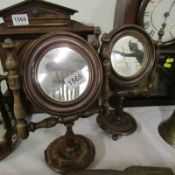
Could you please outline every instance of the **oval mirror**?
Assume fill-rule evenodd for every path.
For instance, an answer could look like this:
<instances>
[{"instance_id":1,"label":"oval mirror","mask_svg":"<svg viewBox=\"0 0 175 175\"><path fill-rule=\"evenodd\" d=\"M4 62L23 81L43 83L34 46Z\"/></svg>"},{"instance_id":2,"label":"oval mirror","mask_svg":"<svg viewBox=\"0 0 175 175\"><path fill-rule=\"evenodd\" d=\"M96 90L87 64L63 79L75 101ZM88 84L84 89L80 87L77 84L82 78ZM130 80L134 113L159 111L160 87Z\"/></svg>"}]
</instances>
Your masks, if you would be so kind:
<instances>
[{"instance_id":1,"label":"oval mirror","mask_svg":"<svg viewBox=\"0 0 175 175\"><path fill-rule=\"evenodd\" d=\"M127 77L125 78L131 77L136 75L141 71L142 71L147 61L145 53L146 55L145 49L142 43L136 38L132 36L126 36L121 38L114 44L114 45L111 56L111 63L113 68L116 73L123 77Z\"/></svg>"},{"instance_id":2,"label":"oval mirror","mask_svg":"<svg viewBox=\"0 0 175 175\"><path fill-rule=\"evenodd\" d=\"M38 69L37 73L38 81L41 87L45 94L56 101L58 101L65 102L74 100L80 96L85 90L87 86L89 78L89 69L87 64L84 58L76 51L70 48L66 47L59 47L61 48L56 48L51 50L45 54L40 63Z\"/></svg>"},{"instance_id":3,"label":"oval mirror","mask_svg":"<svg viewBox=\"0 0 175 175\"><path fill-rule=\"evenodd\" d=\"M109 50L109 56L107 56L109 59L111 67L111 74L110 76L111 82L113 85L113 83L117 85L117 87L129 87L137 85L145 80L150 73L152 69L155 62L155 52L154 45L148 34L140 27L135 25L126 25L113 31L108 35L109 39L109 42L107 50ZM103 43L102 48L103 51L105 46L105 45Z\"/></svg>"}]
</instances>

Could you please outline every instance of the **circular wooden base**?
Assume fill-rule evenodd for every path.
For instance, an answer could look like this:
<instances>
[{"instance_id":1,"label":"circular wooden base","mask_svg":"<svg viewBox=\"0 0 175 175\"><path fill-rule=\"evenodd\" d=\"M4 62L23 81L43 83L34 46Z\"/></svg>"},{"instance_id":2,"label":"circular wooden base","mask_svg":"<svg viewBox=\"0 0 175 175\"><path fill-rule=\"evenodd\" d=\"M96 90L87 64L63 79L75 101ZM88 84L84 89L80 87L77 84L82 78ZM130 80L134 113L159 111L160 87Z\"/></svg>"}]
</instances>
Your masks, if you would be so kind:
<instances>
[{"instance_id":1,"label":"circular wooden base","mask_svg":"<svg viewBox=\"0 0 175 175\"><path fill-rule=\"evenodd\" d=\"M74 144L71 148L67 149L65 145L65 137L63 136L53 141L48 147L45 152L45 158L48 165L51 169L57 172L66 172L74 170L80 170L85 168L89 166L89 165L94 159L95 153L95 149L93 143L88 139L80 135L75 135L75 140Z\"/></svg>"},{"instance_id":2,"label":"circular wooden base","mask_svg":"<svg viewBox=\"0 0 175 175\"><path fill-rule=\"evenodd\" d=\"M97 120L98 125L104 130L112 135L113 140L117 140L119 135L120 136L127 135L132 133L136 130L137 126L135 119L132 116L125 112L123 112L121 118L117 117L114 110L111 110L110 113L110 115L108 116L101 114L98 115Z\"/></svg>"}]
</instances>

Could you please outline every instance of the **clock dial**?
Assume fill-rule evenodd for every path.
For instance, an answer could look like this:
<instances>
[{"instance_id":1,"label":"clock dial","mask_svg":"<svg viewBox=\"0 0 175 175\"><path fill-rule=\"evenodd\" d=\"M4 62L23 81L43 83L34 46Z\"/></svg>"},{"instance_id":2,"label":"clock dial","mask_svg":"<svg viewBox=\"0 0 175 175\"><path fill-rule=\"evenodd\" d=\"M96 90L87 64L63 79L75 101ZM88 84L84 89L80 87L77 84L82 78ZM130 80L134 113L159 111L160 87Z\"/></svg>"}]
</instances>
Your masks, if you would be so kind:
<instances>
[{"instance_id":1,"label":"clock dial","mask_svg":"<svg viewBox=\"0 0 175 175\"><path fill-rule=\"evenodd\" d=\"M175 0L147 0L147 4L145 9L140 9L144 11L143 16L143 26L144 28L153 40L156 41L158 40L158 33L161 28L164 28L164 35L162 39L162 42L169 42L175 39Z\"/></svg>"},{"instance_id":2,"label":"clock dial","mask_svg":"<svg viewBox=\"0 0 175 175\"><path fill-rule=\"evenodd\" d=\"M126 78L129 77L131 77L139 73L142 69L144 64L145 64L144 55L144 48L140 41L136 38L131 36L126 36L124 37L123 37L117 41L113 48L111 56L111 60L112 66L115 72L119 75Z\"/></svg>"}]
</instances>

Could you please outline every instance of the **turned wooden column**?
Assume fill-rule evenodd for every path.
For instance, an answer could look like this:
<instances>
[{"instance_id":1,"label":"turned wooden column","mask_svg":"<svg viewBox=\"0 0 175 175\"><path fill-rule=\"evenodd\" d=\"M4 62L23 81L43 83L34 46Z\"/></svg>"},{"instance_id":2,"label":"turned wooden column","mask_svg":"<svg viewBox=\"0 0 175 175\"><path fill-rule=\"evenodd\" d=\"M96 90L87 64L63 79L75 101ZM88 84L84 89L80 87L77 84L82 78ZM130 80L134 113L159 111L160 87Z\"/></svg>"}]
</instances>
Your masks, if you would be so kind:
<instances>
[{"instance_id":1,"label":"turned wooden column","mask_svg":"<svg viewBox=\"0 0 175 175\"><path fill-rule=\"evenodd\" d=\"M21 86L18 69L18 64L15 57L15 45L12 41L11 39L5 39L5 40L2 46L4 49L6 53L6 58L5 65L8 72L8 76L7 74L8 79L9 87L13 94L14 102L14 112L17 123L16 125L17 131L18 134L20 138L25 139L28 137L29 133L28 129L28 125L25 119L26 113L24 107L22 103L21 94L20 95Z\"/></svg>"},{"instance_id":2,"label":"turned wooden column","mask_svg":"<svg viewBox=\"0 0 175 175\"><path fill-rule=\"evenodd\" d=\"M103 58L102 62L103 70L103 76L102 93L102 105L104 114L107 118L110 114L110 108L109 99L111 95L111 91L109 85L109 77L111 73L111 68L110 55L108 47L109 41L107 38L107 34L104 34L102 38L102 42L104 43L104 48L102 53L100 53L101 58Z\"/></svg>"}]
</instances>

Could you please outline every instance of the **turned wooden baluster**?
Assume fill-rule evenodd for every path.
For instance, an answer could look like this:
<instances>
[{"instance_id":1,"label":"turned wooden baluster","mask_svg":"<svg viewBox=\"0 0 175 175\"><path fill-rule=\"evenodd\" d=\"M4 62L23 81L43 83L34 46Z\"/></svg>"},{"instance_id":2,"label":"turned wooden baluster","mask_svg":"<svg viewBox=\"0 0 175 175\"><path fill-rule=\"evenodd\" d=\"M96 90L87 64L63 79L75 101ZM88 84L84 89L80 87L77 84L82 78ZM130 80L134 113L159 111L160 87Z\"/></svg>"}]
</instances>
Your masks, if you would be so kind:
<instances>
[{"instance_id":1,"label":"turned wooden baluster","mask_svg":"<svg viewBox=\"0 0 175 175\"><path fill-rule=\"evenodd\" d=\"M11 39L5 39L5 40L2 46L4 49L6 53L6 60L5 64L8 72L8 76L7 74L8 79L9 87L13 94L14 102L14 111L15 117L17 121L16 128L17 128L17 132L20 138L25 139L29 136L28 124L25 119L26 113L22 103L21 96L20 92L21 86L18 69L18 64L15 58L15 45L12 41Z\"/></svg>"},{"instance_id":2,"label":"turned wooden baluster","mask_svg":"<svg viewBox=\"0 0 175 175\"><path fill-rule=\"evenodd\" d=\"M102 105L104 114L107 118L110 114L110 108L109 99L111 95L111 91L109 85L109 77L111 73L111 69L110 54L108 46L110 41L107 37L107 34L104 34L102 38L102 41L104 45L104 49L101 50L103 50L102 53L100 53L101 58L103 58L102 62L103 66L103 77L102 94Z\"/></svg>"}]
</instances>

